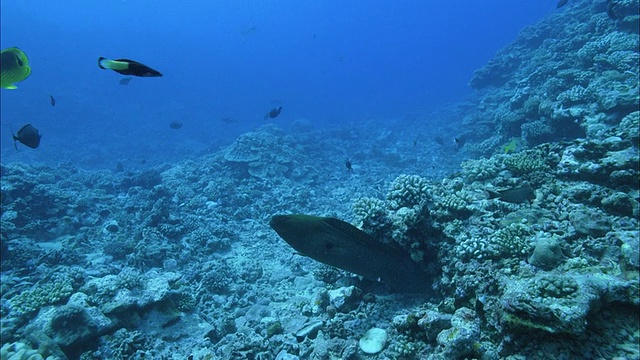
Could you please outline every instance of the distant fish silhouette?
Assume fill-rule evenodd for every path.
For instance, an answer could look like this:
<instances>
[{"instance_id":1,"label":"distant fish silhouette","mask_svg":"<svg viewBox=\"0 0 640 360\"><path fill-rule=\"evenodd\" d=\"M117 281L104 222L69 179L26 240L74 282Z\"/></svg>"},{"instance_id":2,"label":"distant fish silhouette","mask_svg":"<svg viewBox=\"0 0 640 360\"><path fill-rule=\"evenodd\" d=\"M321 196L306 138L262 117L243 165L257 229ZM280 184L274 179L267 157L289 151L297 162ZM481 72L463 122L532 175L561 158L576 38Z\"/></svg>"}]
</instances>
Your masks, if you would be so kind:
<instances>
[{"instance_id":1,"label":"distant fish silhouette","mask_svg":"<svg viewBox=\"0 0 640 360\"><path fill-rule=\"evenodd\" d=\"M50 96L50 100L51 106L55 106L56 102L55 98L51 95Z\"/></svg>"},{"instance_id":2,"label":"distant fish silhouette","mask_svg":"<svg viewBox=\"0 0 640 360\"><path fill-rule=\"evenodd\" d=\"M274 108L269 111L264 117L265 120L271 118L275 118L281 113L282 107L281 105L280 107Z\"/></svg>"},{"instance_id":3,"label":"distant fish silhouette","mask_svg":"<svg viewBox=\"0 0 640 360\"><path fill-rule=\"evenodd\" d=\"M455 152L461 149L463 147L464 143L464 139L461 137L454 137L453 141L454 145Z\"/></svg>"},{"instance_id":4,"label":"distant fish silhouette","mask_svg":"<svg viewBox=\"0 0 640 360\"><path fill-rule=\"evenodd\" d=\"M177 130L183 127L183 123L179 121L174 121L169 124L169 125L171 129L173 129Z\"/></svg>"},{"instance_id":5,"label":"distant fish silhouette","mask_svg":"<svg viewBox=\"0 0 640 360\"><path fill-rule=\"evenodd\" d=\"M558 0L557 4L557 8L560 8L564 6L568 3L568 0Z\"/></svg>"},{"instance_id":6,"label":"distant fish silhouette","mask_svg":"<svg viewBox=\"0 0 640 360\"><path fill-rule=\"evenodd\" d=\"M246 36L254 34L256 32L257 28L256 26L252 26L244 30L241 30L241 34L244 36Z\"/></svg>"},{"instance_id":7,"label":"distant fish silhouette","mask_svg":"<svg viewBox=\"0 0 640 360\"><path fill-rule=\"evenodd\" d=\"M348 171L352 171L353 169L352 164L348 158L345 162L345 165Z\"/></svg>"},{"instance_id":8,"label":"distant fish silhouette","mask_svg":"<svg viewBox=\"0 0 640 360\"><path fill-rule=\"evenodd\" d=\"M121 79L119 82L119 84L124 86L129 85L127 84L131 81L132 77L128 77Z\"/></svg>"},{"instance_id":9,"label":"distant fish silhouette","mask_svg":"<svg viewBox=\"0 0 640 360\"><path fill-rule=\"evenodd\" d=\"M16 142L18 141L26 146L34 149L38 147L40 143L41 136L36 128L29 124L27 124L20 129L17 133L17 135L12 133L14 142L14 146L17 150Z\"/></svg>"}]
</instances>

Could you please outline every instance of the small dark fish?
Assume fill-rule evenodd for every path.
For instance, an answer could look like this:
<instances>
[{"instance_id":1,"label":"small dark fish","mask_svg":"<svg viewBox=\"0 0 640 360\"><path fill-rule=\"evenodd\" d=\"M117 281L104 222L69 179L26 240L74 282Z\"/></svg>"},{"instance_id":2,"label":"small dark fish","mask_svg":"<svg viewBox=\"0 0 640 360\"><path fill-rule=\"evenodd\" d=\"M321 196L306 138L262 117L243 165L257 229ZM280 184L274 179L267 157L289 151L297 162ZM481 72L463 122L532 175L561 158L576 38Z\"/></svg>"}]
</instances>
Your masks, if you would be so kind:
<instances>
[{"instance_id":1,"label":"small dark fish","mask_svg":"<svg viewBox=\"0 0 640 360\"><path fill-rule=\"evenodd\" d=\"M55 106L56 102L55 98L51 95L50 96L50 102L52 106Z\"/></svg>"},{"instance_id":2,"label":"small dark fish","mask_svg":"<svg viewBox=\"0 0 640 360\"><path fill-rule=\"evenodd\" d=\"M159 77L163 76L161 73L145 65L135 61L127 59L121 59L113 60L102 57L99 57L98 64L101 69L110 69L123 75L128 75L142 77Z\"/></svg>"},{"instance_id":3,"label":"small dark fish","mask_svg":"<svg viewBox=\"0 0 640 360\"><path fill-rule=\"evenodd\" d=\"M183 123L179 121L174 121L169 124L169 125L171 129L176 129L174 130L181 129L183 125Z\"/></svg>"},{"instance_id":4,"label":"small dark fish","mask_svg":"<svg viewBox=\"0 0 640 360\"><path fill-rule=\"evenodd\" d=\"M348 158L345 162L345 165L348 171L352 171L353 170L352 165L352 164Z\"/></svg>"},{"instance_id":5,"label":"small dark fish","mask_svg":"<svg viewBox=\"0 0 640 360\"><path fill-rule=\"evenodd\" d=\"M489 199L498 199L506 202L513 203L531 203L531 201L535 199L535 195L534 190L529 184L527 184L520 187L499 191L486 190L486 193Z\"/></svg>"},{"instance_id":6,"label":"small dark fish","mask_svg":"<svg viewBox=\"0 0 640 360\"><path fill-rule=\"evenodd\" d=\"M557 8L560 8L564 6L568 3L568 0L558 0L557 4Z\"/></svg>"},{"instance_id":7,"label":"small dark fish","mask_svg":"<svg viewBox=\"0 0 640 360\"><path fill-rule=\"evenodd\" d=\"M453 139L454 145L454 147L456 151L461 149L464 145L465 141L464 142L464 138L460 137L456 137Z\"/></svg>"},{"instance_id":8,"label":"small dark fish","mask_svg":"<svg viewBox=\"0 0 640 360\"><path fill-rule=\"evenodd\" d=\"M244 30L241 30L241 34L244 36L251 35L255 33L257 29L257 27L256 26L252 26Z\"/></svg>"},{"instance_id":9,"label":"small dark fish","mask_svg":"<svg viewBox=\"0 0 640 360\"><path fill-rule=\"evenodd\" d=\"M281 113L282 107L281 105L280 107L271 109L264 117L265 120L271 118L275 118Z\"/></svg>"},{"instance_id":10,"label":"small dark fish","mask_svg":"<svg viewBox=\"0 0 640 360\"><path fill-rule=\"evenodd\" d=\"M34 149L38 147L40 143L41 136L36 128L29 124L27 124L20 129L16 135L12 133L14 142L14 146L17 150L16 142L18 141L26 146Z\"/></svg>"},{"instance_id":11,"label":"small dark fish","mask_svg":"<svg viewBox=\"0 0 640 360\"><path fill-rule=\"evenodd\" d=\"M444 146L444 141L442 137L440 136L436 136L434 139L434 140L438 145L443 146Z\"/></svg>"},{"instance_id":12,"label":"small dark fish","mask_svg":"<svg viewBox=\"0 0 640 360\"><path fill-rule=\"evenodd\" d=\"M128 77L121 79L119 82L119 84L124 86L128 85L128 84L131 80L133 78L129 77Z\"/></svg>"}]
</instances>

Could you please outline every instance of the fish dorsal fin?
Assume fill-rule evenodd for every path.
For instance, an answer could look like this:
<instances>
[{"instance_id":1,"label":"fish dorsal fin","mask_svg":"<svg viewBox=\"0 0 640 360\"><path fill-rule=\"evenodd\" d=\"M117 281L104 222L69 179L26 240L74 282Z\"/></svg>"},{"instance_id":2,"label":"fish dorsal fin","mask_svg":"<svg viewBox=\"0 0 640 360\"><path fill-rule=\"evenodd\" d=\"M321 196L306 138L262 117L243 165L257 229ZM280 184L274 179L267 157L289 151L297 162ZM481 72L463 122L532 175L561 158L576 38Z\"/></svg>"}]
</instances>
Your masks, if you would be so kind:
<instances>
[{"instance_id":1,"label":"fish dorsal fin","mask_svg":"<svg viewBox=\"0 0 640 360\"><path fill-rule=\"evenodd\" d=\"M368 234L347 222L334 218L327 217L323 218L323 222L334 229L344 234L351 239L360 243L361 244L378 250L396 254L404 252L403 250L395 246L383 242Z\"/></svg>"}]
</instances>

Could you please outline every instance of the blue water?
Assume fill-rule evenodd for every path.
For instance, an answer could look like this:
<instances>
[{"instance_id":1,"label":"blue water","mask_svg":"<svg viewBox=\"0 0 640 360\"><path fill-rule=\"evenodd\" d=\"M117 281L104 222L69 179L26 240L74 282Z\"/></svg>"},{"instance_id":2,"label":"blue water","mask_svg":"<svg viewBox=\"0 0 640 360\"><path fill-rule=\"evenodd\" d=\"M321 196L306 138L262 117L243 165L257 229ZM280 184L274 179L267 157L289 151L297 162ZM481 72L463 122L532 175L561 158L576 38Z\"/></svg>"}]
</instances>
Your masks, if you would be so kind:
<instances>
[{"instance_id":1,"label":"blue water","mask_svg":"<svg viewBox=\"0 0 640 360\"><path fill-rule=\"evenodd\" d=\"M33 74L13 91L2 89L2 161L75 162L80 166L113 167L115 162L139 159L174 160L211 150L232 142L238 135L265 124L264 114L275 106L283 106L282 115L270 121L287 128L297 119L307 119L317 127L336 126L376 119L381 125L414 113L428 130L430 120L419 116L443 104L462 100L473 92L467 84L474 70L484 65L497 50L512 41L521 29L555 10L554 1L414 1L387 2L335 1L114 1L106 2L88 1L3 1L1 7L1 48L20 47L30 59ZM123 76L97 67L97 57L134 59L162 72L163 78L135 78L125 87L118 83ZM14 150L10 130L31 122L43 135L40 148ZM180 120L185 126L176 132L167 125ZM49 94L56 98L56 107L49 104ZM237 121L227 125L221 118L231 118Z\"/></svg>"}]
</instances>

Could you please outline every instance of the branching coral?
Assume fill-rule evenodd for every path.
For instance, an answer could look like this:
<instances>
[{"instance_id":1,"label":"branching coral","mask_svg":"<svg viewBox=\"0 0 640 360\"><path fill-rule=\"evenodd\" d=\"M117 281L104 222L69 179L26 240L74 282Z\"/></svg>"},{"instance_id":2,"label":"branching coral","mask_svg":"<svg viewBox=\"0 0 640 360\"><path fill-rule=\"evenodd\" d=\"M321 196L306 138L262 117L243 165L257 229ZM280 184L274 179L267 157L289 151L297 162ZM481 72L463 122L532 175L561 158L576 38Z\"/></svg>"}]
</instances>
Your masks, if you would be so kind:
<instances>
[{"instance_id":1,"label":"branching coral","mask_svg":"<svg viewBox=\"0 0 640 360\"><path fill-rule=\"evenodd\" d=\"M509 259L515 257L521 258L530 253L532 246L530 236L531 234L528 226L514 223L497 231L487 237L477 237L477 236L465 238L458 243L457 248L457 253L463 258L469 259L474 258L480 260L489 258L498 259Z\"/></svg>"},{"instance_id":2,"label":"branching coral","mask_svg":"<svg viewBox=\"0 0 640 360\"><path fill-rule=\"evenodd\" d=\"M384 201L374 198L365 197L357 200L353 205L353 211L357 222L357 226L363 230L372 234L373 235L381 231L385 228L389 226L389 220L387 216L386 207Z\"/></svg>"},{"instance_id":3,"label":"branching coral","mask_svg":"<svg viewBox=\"0 0 640 360\"><path fill-rule=\"evenodd\" d=\"M392 184L387 197L389 209L396 210L405 207L412 207L416 205L420 205L427 201L430 197L428 191L428 183L426 179L416 175L400 175Z\"/></svg>"}]
</instances>

